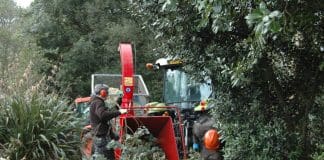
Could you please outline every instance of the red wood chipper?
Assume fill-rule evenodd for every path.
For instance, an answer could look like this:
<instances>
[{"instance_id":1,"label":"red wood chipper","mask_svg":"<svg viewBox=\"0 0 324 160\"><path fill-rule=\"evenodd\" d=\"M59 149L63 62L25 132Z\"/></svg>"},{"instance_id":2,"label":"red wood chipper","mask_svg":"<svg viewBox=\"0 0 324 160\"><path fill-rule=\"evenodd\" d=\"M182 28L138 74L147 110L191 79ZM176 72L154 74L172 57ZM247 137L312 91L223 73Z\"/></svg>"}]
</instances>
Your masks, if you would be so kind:
<instances>
[{"instance_id":1,"label":"red wood chipper","mask_svg":"<svg viewBox=\"0 0 324 160\"><path fill-rule=\"evenodd\" d=\"M159 146L161 147L165 154L165 157L170 160L186 159L186 148L184 145L184 139L181 119L180 114L177 107L167 106L160 106L168 110L172 110L176 113L176 117L171 118L171 116L148 116L145 112L147 106L138 106L134 107L134 98L140 99L138 97L134 97L134 90L138 90L141 86L137 86L137 81L134 75L134 71L133 56L132 47L130 43L120 43L119 48L120 55L121 59L121 68L122 66L121 75L121 81L120 88L123 93L122 95L121 108L128 110L128 113L120 116L119 123L119 129L120 142L123 143L123 138L127 132L127 129L135 130L141 126L145 126L149 130L151 134L158 139ZM115 151L116 159L120 159L122 154L122 150L118 149Z\"/></svg>"}]
</instances>

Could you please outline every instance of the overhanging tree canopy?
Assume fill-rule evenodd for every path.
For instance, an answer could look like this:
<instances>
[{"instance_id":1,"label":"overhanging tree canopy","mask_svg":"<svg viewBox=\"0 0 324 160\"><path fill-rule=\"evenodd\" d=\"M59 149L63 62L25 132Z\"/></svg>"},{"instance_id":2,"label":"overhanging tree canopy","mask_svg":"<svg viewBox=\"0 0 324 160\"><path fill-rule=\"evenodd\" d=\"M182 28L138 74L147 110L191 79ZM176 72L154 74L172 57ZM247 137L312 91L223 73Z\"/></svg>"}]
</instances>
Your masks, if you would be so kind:
<instances>
[{"instance_id":1,"label":"overhanging tree canopy","mask_svg":"<svg viewBox=\"0 0 324 160\"><path fill-rule=\"evenodd\" d=\"M144 27L152 29L156 34L156 38L162 45L157 49L172 56L179 56L187 65L187 71L191 71L196 78L210 76L214 84L218 102L218 107L214 115L221 123L227 141L226 154L228 159L308 159L319 150L318 144L323 144L323 100L323 85L324 77L323 70L324 62L323 11L324 5L320 0L302 1L269 1L265 2L257 0L232 1L224 0L195 1L175 0L144 1L138 0L133 2L134 15L141 17L145 20Z\"/></svg>"}]
</instances>

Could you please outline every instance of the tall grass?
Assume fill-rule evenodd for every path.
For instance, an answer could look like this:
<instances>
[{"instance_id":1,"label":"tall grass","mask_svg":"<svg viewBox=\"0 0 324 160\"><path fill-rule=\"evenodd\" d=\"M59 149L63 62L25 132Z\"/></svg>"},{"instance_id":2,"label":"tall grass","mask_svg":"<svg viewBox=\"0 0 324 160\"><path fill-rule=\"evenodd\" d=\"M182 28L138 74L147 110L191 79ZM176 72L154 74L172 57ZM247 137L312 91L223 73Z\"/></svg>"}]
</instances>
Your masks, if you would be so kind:
<instances>
[{"instance_id":1,"label":"tall grass","mask_svg":"<svg viewBox=\"0 0 324 160\"><path fill-rule=\"evenodd\" d=\"M26 97L18 96L13 96L0 103L2 110L0 120L0 140L4 154L11 159L26 159L30 160L37 159L78 159L80 154L79 149L79 133L80 123L73 113L67 111L68 108L65 102L61 100L55 95L47 96L40 94L33 94L28 100Z\"/></svg>"},{"instance_id":2,"label":"tall grass","mask_svg":"<svg viewBox=\"0 0 324 160\"><path fill-rule=\"evenodd\" d=\"M81 126L79 121L73 113L69 111L66 101L58 95L53 93L49 94L45 82L49 80L47 77L40 78L32 72L33 64L32 61L22 74L9 74L5 79L4 77L0 78L0 152L0 159L4 158L12 160L50 160L67 159L72 160L77 159L81 159L79 148L80 146L80 138L79 140ZM9 69L15 73L16 69L23 66L18 66L19 63L13 63Z\"/></svg>"}]
</instances>

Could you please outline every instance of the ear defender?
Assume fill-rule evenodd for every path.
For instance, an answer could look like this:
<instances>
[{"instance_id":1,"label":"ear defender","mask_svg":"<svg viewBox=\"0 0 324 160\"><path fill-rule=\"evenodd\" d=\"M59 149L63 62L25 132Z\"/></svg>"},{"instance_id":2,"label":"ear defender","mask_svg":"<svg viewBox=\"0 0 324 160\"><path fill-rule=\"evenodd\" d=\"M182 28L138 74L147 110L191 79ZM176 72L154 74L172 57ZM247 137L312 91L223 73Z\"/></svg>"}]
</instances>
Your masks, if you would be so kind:
<instances>
[{"instance_id":1,"label":"ear defender","mask_svg":"<svg viewBox=\"0 0 324 160\"><path fill-rule=\"evenodd\" d=\"M108 93L107 90L103 89L99 91L101 92L98 94L102 97L107 97Z\"/></svg>"}]
</instances>

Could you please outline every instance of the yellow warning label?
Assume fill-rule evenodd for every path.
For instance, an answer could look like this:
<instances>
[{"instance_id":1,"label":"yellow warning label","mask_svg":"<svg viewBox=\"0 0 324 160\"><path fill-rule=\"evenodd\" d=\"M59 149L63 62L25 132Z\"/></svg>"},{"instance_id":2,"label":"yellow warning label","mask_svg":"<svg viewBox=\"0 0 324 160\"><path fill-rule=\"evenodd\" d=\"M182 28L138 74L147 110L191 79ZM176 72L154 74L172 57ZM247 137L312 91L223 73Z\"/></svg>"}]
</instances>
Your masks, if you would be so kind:
<instances>
[{"instance_id":1,"label":"yellow warning label","mask_svg":"<svg viewBox=\"0 0 324 160\"><path fill-rule=\"evenodd\" d=\"M133 77L124 77L124 86L133 86Z\"/></svg>"}]
</instances>

